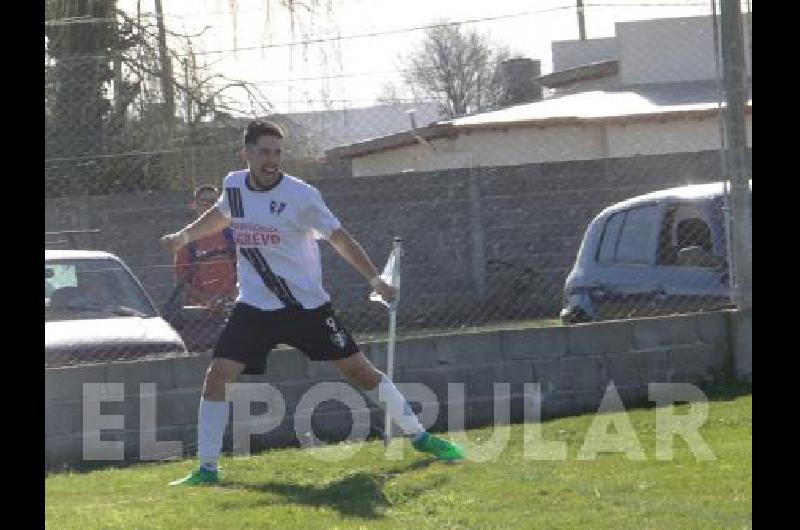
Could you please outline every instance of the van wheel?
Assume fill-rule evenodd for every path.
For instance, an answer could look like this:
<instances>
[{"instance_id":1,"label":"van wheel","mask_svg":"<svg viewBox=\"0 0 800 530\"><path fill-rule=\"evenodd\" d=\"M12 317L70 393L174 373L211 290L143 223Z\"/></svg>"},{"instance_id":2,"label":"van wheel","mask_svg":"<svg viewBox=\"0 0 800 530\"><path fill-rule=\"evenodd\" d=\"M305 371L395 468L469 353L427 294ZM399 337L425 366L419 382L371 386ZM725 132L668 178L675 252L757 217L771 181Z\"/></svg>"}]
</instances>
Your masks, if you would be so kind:
<instances>
[{"instance_id":1,"label":"van wheel","mask_svg":"<svg viewBox=\"0 0 800 530\"><path fill-rule=\"evenodd\" d=\"M562 324L565 325L585 323L591 322L592 320L586 312L582 309L576 308L567 315L562 318Z\"/></svg>"}]
</instances>

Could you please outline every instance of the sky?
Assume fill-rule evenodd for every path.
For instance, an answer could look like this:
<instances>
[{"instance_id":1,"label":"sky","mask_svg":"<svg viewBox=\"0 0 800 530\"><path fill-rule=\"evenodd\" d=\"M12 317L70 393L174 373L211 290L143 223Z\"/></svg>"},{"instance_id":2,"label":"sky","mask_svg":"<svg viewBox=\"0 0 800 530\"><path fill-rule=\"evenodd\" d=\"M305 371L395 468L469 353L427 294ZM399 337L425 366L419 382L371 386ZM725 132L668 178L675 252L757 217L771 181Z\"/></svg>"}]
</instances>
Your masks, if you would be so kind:
<instances>
[{"instance_id":1,"label":"sky","mask_svg":"<svg viewBox=\"0 0 800 530\"><path fill-rule=\"evenodd\" d=\"M424 34L420 28L442 19L465 22L464 26L478 31L517 54L541 60L543 74L552 71L551 46L553 41L578 39L576 0L307 0L297 2L294 29L289 14L280 0L163 0L167 27L192 34L208 26L202 37L195 38L199 60L225 76L255 83L277 112L300 112L314 110L366 107L374 104L386 85L396 86L401 97L410 97L402 82L403 57L413 50ZM587 38L614 37L614 23L629 20L704 15L711 14L711 0L584 0ZM136 8L136 0L119 0L119 8L133 12ZM154 0L139 0L144 12L154 12ZM745 10L749 0L741 0Z\"/></svg>"}]
</instances>

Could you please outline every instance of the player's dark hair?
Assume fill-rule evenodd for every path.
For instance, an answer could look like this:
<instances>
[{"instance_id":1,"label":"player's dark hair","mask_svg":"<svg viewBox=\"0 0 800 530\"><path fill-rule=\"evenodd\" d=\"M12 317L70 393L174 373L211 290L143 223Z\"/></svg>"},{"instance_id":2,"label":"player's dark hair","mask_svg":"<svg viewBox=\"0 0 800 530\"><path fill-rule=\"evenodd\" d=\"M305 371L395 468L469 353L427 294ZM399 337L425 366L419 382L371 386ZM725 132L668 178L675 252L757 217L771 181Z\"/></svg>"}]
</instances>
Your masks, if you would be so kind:
<instances>
[{"instance_id":1,"label":"player's dark hair","mask_svg":"<svg viewBox=\"0 0 800 530\"><path fill-rule=\"evenodd\" d=\"M216 187L212 185L201 185L194 190L194 197L197 198L204 192L209 191L215 194L219 194L220 190Z\"/></svg>"},{"instance_id":2,"label":"player's dark hair","mask_svg":"<svg viewBox=\"0 0 800 530\"><path fill-rule=\"evenodd\" d=\"M246 128L244 134L244 142L245 146L250 146L255 145L261 136L273 136L282 139L286 136L277 124L263 120L254 120L249 123Z\"/></svg>"}]
</instances>

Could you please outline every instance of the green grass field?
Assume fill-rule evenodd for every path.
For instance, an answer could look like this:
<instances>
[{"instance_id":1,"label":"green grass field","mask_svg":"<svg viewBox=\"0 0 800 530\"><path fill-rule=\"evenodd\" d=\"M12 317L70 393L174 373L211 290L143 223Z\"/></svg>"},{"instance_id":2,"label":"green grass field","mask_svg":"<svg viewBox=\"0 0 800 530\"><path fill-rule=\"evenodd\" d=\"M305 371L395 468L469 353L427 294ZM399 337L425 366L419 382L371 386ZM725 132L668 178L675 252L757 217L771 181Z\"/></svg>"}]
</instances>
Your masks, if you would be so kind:
<instances>
[{"instance_id":1,"label":"green grass field","mask_svg":"<svg viewBox=\"0 0 800 530\"><path fill-rule=\"evenodd\" d=\"M543 438L568 442L566 461L529 460L523 457L523 425L497 428L510 430L510 442L496 462L445 464L418 455L407 444L403 461L386 460L383 445L376 440L348 447L359 450L353 458L327 463L300 449L273 450L250 458L223 458L224 483L217 487L169 488L166 483L189 472L195 461L148 464L84 473L55 473L45 477L46 528L467 528L752 528L752 398L749 388L729 387L710 391L710 415L699 432L717 457L712 461L697 461L682 438L674 438L674 460L661 462L655 459L656 408L629 409L629 418L647 460L631 461L620 453L601 454L595 461L576 459L594 415L579 416L543 422ZM477 444L492 435L491 428L468 431L468 438ZM345 451L347 443L326 450ZM688 405L680 405L675 414L688 411Z\"/></svg>"}]
</instances>

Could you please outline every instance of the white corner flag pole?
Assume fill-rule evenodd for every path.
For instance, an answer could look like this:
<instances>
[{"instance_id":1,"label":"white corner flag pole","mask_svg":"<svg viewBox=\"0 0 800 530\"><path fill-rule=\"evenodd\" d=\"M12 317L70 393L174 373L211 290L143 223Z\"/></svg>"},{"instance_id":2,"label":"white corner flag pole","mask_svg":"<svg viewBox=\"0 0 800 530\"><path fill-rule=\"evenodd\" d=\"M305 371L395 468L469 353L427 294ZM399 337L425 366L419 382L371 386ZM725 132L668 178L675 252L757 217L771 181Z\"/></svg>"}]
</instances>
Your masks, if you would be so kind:
<instances>
[{"instance_id":1,"label":"white corner flag pole","mask_svg":"<svg viewBox=\"0 0 800 530\"><path fill-rule=\"evenodd\" d=\"M382 273L380 276L384 281L396 289L396 300L389 305L375 292L370 293L370 300L380 302L387 306L389 310L389 326L387 350L387 377L393 381L394 356L396 335L396 316L400 295L400 287L401 280L400 267L402 252L402 239L396 236L393 240L393 248ZM391 441L392 427L392 422L387 410L385 414L384 444L388 445Z\"/></svg>"},{"instance_id":2,"label":"white corner flag pole","mask_svg":"<svg viewBox=\"0 0 800 530\"><path fill-rule=\"evenodd\" d=\"M393 241L393 250L394 262L391 271L391 285L397 289L397 297L393 303L389 305L389 329L387 355L387 376L390 381L394 381L393 369L394 367L394 355L396 335L396 316L400 293L400 268L402 252L402 239L396 236ZM392 423L387 409L385 416L385 444L388 445L392 437Z\"/></svg>"}]
</instances>

